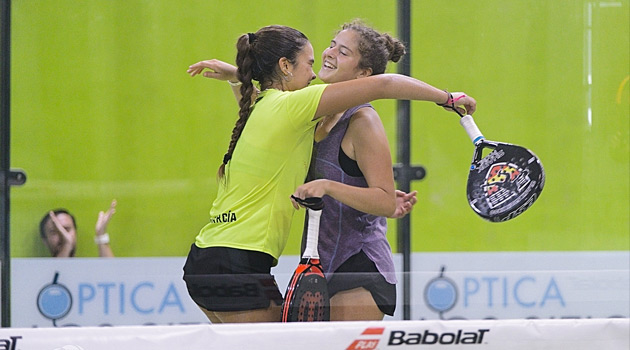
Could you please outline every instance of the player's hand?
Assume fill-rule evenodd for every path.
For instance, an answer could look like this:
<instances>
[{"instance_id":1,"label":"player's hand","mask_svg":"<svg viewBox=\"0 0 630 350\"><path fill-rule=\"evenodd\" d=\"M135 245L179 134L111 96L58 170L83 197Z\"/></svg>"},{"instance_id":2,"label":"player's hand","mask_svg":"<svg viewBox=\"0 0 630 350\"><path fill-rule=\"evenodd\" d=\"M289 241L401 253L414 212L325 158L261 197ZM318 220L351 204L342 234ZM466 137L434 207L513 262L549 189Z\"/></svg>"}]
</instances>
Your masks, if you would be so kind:
<instances>
[{"instance_id":1,"label":"player's hand","mask_svg":"<svg viewBox=\"0 0 630 350\"><path fill-rule=\"evenodd\" d=\"M318 197L320 198L327 194L326 188L329 180L323 179L319 179L317 180L311 181L299 186L293 194L296 198L304 199L312 197ZM291 198L291 201L295 209L300 209L301 205Z\"/></svg>"},{"instance_id":2,"label":"player's hand","mask_svg":"<svg viewBox=\"0 0 630 350\"><path fill-rule=\"evenodd\" d=\"M396 209L394 213L389 218L401 218L408 214L413 208L413 207L417 202L417 191L413 191L409 193L404 192L396 189Z\"/></svg>"},{"instance_id":3,"label":"player's hand","mask_svg":"<svg viewBox=\"0 0 630 350\"><path fill-rule=\"evenodd\" d=\"M107 229L107 226L111 218L116 211L115 208L118 202L114 199L111 203L109 208L106 212L100 211L98 217L95 228L96 234L98 236L105 234Z\"/></svg>"},{"instance_id":4,"label":"player's hand","mask_svg":"<svg viewBox=\"0 0 630 350\"><path fill-rule=\"evenodd\" d=\"M470 96L469 96L462 92L452 93L455 108L462 114L468 114L472 115L476 109L476 100Z\"/></svg>"},{"instance_id":5,"label":"player's hand","mask_svg":"<svg viewBox=\"0 0 630 350\"><path fill-rule=\"evenodd\" d=\"M207 60L201 61L190 66L187 71L191 77L193 77L203 72L203 76L208 78L226 81L229 80L233 82L238 81L237 74L237 67L228 63L216 59Z\"/></svg>"}]
</instances>

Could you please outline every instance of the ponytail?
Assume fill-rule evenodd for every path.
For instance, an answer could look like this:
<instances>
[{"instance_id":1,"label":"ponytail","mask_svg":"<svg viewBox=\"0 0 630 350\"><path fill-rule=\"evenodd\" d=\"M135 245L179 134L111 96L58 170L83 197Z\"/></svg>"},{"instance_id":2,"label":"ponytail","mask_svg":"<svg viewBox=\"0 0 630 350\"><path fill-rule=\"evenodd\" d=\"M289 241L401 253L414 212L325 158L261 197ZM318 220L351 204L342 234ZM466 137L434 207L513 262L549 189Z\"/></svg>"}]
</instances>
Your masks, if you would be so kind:
<instances>
[{"instance_id":1,"label":"ponytail","mask_svg":"<svg viewBox=\"0 0 630 350\"><path fill-rule=\"evenodd\" d=\"M228 149L223 158L223 161L218 170L218 178L223 178L225 174L225 167L232 157L236 144L249 117L251 109L251 105L252 95L255 89L252 81L253 77L252 66L256 64L251 53L251 47L256 38L254 33L241 35L237 42L237 54L236 63L238 68L237 73L238 79L242 84L240 88L241 98L239 102L239 117L232 131L232 134Z\"/></svg>"}]
</instances>

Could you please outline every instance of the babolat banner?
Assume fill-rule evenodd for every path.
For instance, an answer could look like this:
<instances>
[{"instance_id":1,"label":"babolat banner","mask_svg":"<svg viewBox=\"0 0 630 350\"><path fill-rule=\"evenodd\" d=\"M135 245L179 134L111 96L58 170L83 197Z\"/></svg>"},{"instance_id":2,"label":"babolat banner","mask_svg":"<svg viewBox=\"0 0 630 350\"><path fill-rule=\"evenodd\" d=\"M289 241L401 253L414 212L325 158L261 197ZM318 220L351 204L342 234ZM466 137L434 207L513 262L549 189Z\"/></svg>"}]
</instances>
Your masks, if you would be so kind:
<instances>
[{"instance_id":1,"label":"babolat banner","mask_svg":"<svg viewBox=\"0 0 630 350\"><path fill-rule=\"evenodd\" d=\"M547 319L630 318L630 252L512 252L507 253L416 253L412 255L411 292L411 320ZM208 323L207 318L190 298L182 277L185 258L116 258L112 259L86 258L63 259L45 258L12 260L11 327L67 327L149 325L175 325ZM295 255L280 258L279 265L272 269L280 290L284 292L299 258ZM473 331L466 330L453 336L453 341L466 345L486 338L487 332L480 329ZM237 296L249 292L237 286L220 286L207 292L219 296ZM393 332L392 343L408 344L417 338L432 339L432 333L413 335ZM386 316L385 321L401 320L403 311L401 281L398 285L398 303L394 317ZM394 256L400 272L400 256ZM399 272L398 281L404 280Z\"/></svg>"},{"instance_id":2,"label":"babolat banner","mask_svg":"<svg viewBox=\"0 0 630 350\"><path fill-rule=\"evenodd\" d=\"M186 349L191 350L225 349L288 350L315 350L328 349L332 350L423 349L451 349L522 350L540 349L553 350L590 350L594 349L627 350L630 345L630 319L582 319L578 320L504 320L444 321L334 322L307 322L201 325L89 327L37 328L0 328L0 350L109 350L113 349L158 350Z\"/></svg>"}]
</instances>

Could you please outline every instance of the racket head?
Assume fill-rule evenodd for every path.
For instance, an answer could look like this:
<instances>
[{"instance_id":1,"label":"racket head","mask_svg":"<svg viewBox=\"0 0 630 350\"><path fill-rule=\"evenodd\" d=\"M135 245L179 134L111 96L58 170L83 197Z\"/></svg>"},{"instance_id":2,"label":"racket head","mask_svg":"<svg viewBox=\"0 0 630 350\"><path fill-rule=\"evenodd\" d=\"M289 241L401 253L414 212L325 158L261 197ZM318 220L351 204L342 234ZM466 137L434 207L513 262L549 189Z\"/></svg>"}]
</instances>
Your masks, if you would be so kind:
<instances>
[{"instance_id":1,"label":"racket head","mask_svg":"<svg viewBox=\"0 0 630 350\"><path fill-rule=\"evenodd\" d=\"M326 279L318 259L303 259L293 275L287 288L282 309L282 322L297 322L330 321L330 303Z\"/></svg>"},{"instance_id":2,"label":"racket head","mask_svg":"<svg viewBox=\"0 0 630 350\"><path fill-rule=\"evenodd\" d=\"M526 148L512 144L483 140L476 144L475 152L469 173L467 185L467 198L472 209L482 218L491 222L502 222L512 219L526 211L539 197L543 189L545 181L545 173L542 164L537 156ZM489 154L482 156L486 149L493 149Z\"/></svg>"}]
</instances>

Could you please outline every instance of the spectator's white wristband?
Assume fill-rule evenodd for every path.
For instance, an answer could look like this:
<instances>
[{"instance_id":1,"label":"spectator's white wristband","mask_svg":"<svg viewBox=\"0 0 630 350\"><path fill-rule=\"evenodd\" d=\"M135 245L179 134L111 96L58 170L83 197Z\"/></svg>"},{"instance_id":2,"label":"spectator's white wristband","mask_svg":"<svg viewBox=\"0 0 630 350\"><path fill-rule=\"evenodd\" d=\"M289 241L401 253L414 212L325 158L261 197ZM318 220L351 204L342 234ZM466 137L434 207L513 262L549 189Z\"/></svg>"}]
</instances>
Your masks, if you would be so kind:
<instances>
[{"instance_id":1,"label":"spectator's white wristband","mask_svg":"<svg viewBox=\"0 0 630 350\"><path fill-rule=\"evenodd\" d=\"M96 235L94 238L95 243L98 245L108 244L110 242L110 238L108 234L109 233L106 233L102 235Z\"/></svg>"}]
</instances>

